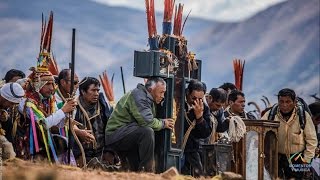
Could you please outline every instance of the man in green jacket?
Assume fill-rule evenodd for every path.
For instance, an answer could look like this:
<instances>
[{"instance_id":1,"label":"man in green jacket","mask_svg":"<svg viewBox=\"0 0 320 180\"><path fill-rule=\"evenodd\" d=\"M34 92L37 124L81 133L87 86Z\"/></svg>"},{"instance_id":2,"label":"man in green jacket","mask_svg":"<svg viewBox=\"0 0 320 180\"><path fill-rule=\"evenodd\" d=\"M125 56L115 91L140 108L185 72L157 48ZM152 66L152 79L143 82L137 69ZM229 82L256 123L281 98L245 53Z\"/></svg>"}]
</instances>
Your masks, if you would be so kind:
<instances>
[{"instance_id":1,"label":"man in green jacket","mask_svg":"<svg viewBox=\"0 0 320 180\"><path fill-rule=\"evenodd\" d=\"M147 81L145 85L138 84L136 88L123 96L118 102L107 123L106 130L106 142L105 144L107 149L111 149L128 158L130 169L134 171L153 171L152 163L154 156L154 131L158 131L165 128L171 129L174 127L174 123L172 119L161 119L155 118L155 103L158 104L163 100L166 89L166 82L161 78L152 78Z\"/></svg>"}]
</instances>

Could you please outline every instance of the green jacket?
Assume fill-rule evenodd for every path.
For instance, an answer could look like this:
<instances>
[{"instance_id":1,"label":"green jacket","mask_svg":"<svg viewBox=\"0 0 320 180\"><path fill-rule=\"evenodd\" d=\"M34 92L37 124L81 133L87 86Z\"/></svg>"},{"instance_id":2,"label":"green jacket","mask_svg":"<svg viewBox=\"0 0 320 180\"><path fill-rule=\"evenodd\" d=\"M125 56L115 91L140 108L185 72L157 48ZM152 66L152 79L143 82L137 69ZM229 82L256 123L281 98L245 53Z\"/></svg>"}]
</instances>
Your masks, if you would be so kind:
<instances>
[{"instance_id":1,"label":"green jacket","mask_svg":"<svg viewBox=\"0 0 320 180\"><path fill-rule=\"evenodd\" d=\"M106 128L106 136L111 134L118 129L127 125L131 123L136 122L140 126L145 126L150 127L156 131L158 131L164 128L164 120L155 118L155 107L153 99L150 94L142 84L138 84L136 88L123 96L118 102L107 123Z\"/></svg>"}]
</instances>

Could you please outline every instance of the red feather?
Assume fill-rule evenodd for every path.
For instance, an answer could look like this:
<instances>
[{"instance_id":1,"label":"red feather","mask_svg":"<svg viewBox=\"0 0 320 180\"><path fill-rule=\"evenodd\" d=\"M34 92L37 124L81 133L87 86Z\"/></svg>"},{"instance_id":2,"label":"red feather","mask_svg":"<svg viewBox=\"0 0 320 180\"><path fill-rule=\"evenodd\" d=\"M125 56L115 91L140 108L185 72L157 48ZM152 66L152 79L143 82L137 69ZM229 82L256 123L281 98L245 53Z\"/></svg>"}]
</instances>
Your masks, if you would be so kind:
<instances>
[{"instance_id":1,"label":"red feather","mask_svg":"<svg viewBox=\"0 0 320 180\"><path fill-rule=\"evenodd\" d=\"M243 85L243 75L244 71L245 61L242 62L240 59L234 59L233 61L234 73L235 81L235 85L237 88L237 89L242 91Z\"/></svg>"},{"instance_id":2,"label":"red feather","mask_svg":"<svg viewBox=\"0 0 320 180\"><path fill-rule=\"evenodd\" d=\"M59 73L58 65L57 65L54 55L52 55L52 58L49 58L49 65L48 70L54 75L58 75Z\"/></svg>"},{"instance_id":3,"label":"red feather","mask_svg":"<svg viewBox=\"0 0 320 180\"><path fill-rule=\"evenodd\" d=\"M103 72L102 77L100 74L99 76L100 80L106 96L109 101L110 102L114 102L114 95L113 86L113 82L110 83L109 79L106 72L107 71Z\"/></svg>"}]
</instances>

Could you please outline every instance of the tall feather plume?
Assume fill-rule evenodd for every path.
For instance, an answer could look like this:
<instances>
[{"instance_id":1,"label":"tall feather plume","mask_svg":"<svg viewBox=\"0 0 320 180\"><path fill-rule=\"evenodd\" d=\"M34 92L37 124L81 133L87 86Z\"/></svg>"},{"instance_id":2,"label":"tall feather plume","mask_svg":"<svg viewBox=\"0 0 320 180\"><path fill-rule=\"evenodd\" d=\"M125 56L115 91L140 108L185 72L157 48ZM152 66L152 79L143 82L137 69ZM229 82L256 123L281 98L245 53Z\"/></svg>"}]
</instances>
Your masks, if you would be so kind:
<instances>
[{"instance_id":1,"label":"tall feather plume","mask_svg":"<svg viewBox=\"0 0 320 180\"><path fill-rule=\"evenodd\" d=\"M151 7L152 22L152 27L154 36L158 35L157 34L156 25L155 16L154 1L155 0L151 0L150 9Z\"/></svg>"},{"instance_id":2,"label":"tall feather plume","mask_svg":"<svg viewBox=\"0 0 320 180\"><path fill-rule=\"evenodd\" d=\"M183 6L180 2L178 8L176 5L175 11L174 26L173 30L173 34L177 36L181 36L182 32L181 34L182 17L183 11Z\"/></svg>"},{"instance_id":3,"label":"tall feather plume","mask_svg":"<svg viewBox=\"0 0 320 180\"><path fill-rule=\"evenodd\" d=\"M115 99L114 98L113 83L113 79L114 75L112 76L112 80L110 84L110 82L106 71L104 71L102 75L103 76L99 75L100 80L106 96L111 105L113 105Z\"/></svg>"},{"instance_id":4,"label":"tall feather plume","mask_svg":"<svg viewBox=\"0 0 320 180\"><path fill-rule=\"evenodd\" d=\"M51 40L52 36L53 22L53 13L51 10L50 15L47 26L45 23L45 27L44 36L42 40L44 42L40 43L42 44L42 50L46 49L48 53L49 51L50 53L51 47Z\"/></svg>"},{"instance_id":5,"label":"tall feather plume","mask_svg":"<svg viewBox=\"0 0 320 180\"><path fill-rule=\"evenodd\" d=\"M146 8L147 21L148 29L149 38L155 37L157 34L156 26L155 15L154 4L154 0L145 0Z\"/></svg>"},{"instance_id":6,"label":"tall feather plume","mask_svg":"<svg viewBox=\"0 0 320 180\"><path fill-rule=\"evenodd\" d=\"M237 88L238 89L242 91L243 83L243 75L245 63L245 61L242 62L240 59L234 59L233 62L234 71L235 81L235 85Z\"/></svg>"},{"instance_id":7,"label":"tall feather plume","mask_svg":"<svg viewBox=\"0 0 320 180\"><path fill-rule=\"evenodd\" d=\"M175 0L165 0L164 3L164 17L163 22L171 22L172 20L173 11L175 2Z\"/></svg>"},{"instance_id":8,"label":"tall feather plume","mask_svg":"<svg viewBox=\"0 0 320 180\"><path fill-rule=\"evenodd\" d=\"M53 13L51 10L49 19L48 24L48 32L49 30L48 35L48 41L47 48L48 52L51 52L51 45L52 39L53 23Z\"/></svg>"},{"instance_id":9,"label":"tall feather plume","mask_svg":"<svg viewBox=\"0 0 320 180\"><path fill-rule=\"evenodd\" d=\"M55 59L55 57L52 53L52 58L49 58L49 65L48 70L54 75L58 75L59 73L59 69Z\"/></svg>"},{"instance_id":10,"label":"tall feather plume","mask_svg":"<svg viewBox=\"0 0 320 180\"><path fill-rule=\"evenodd\" d=\"M146 8L147 22L148 30L148 34L150 38L152 33L150 32L152 31L151 28L151 20L150 13L149 8L150 10L149 5L149 0L145 0Z\"/></svg>"},{"instance_id":11,"label":"tall feather plume","mask_svg":"<svg viewBox=\"0 0 320 180\"><path fill-rule=\"evenodd\" d=\"M58 75L58 71L59 72L57 64L54 57L51 54L51 46L53 27L53 13L51 10L49 17L48 24L42 13L41 39L40 44L40 52L39 57L37 63L37 69L40 70L48 70L54 75Z\"/></svg>"}]
</instances>

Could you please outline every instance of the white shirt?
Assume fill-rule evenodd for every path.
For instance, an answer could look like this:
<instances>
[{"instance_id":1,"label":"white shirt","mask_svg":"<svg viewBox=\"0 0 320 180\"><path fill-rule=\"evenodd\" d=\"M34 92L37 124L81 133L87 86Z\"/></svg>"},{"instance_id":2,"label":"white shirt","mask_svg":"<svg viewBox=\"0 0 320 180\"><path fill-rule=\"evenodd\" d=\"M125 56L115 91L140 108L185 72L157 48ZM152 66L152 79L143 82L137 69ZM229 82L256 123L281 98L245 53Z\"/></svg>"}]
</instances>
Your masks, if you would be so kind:
<instances>
[{"instance_id":1,"label":"white shirt","mask_svg":"<svg viewBox=\"0 0 320 180\"><path fill-rule=\"evenodd\" d=\"M64 125L66 116L64 112L60 109L58 110L47 117L44 120L46 126L44 127L47 129L51 128L53 126L59 126L57 127L62 128ZM22 98L24 99L20 101L18 110L19 110L20 113L23 113L23 111L25 104L26 98ZM29 115L29 113L27 113L27 117L30 118ZM33 116L35 116L34 119L37 120L36 115ZM58 109L56 104L55 105L56 107L54 108Z\"/></svg>"}]
</instances>

